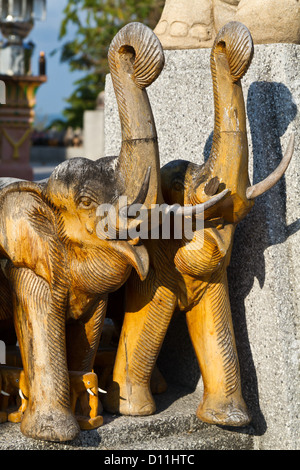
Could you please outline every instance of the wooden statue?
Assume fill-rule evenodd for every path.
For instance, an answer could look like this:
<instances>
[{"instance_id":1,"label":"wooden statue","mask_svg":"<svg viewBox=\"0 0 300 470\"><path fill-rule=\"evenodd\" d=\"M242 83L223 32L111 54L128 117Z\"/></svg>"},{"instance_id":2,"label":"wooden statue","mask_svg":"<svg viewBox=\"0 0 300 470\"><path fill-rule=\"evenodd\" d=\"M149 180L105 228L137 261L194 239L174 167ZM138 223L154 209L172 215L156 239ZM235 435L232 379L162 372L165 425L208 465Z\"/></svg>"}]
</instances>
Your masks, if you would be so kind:
<instances>
[{"instance_id":1,"label":"wooden statue","mask_svg":"<svg viewBox=\"0 0 300 470\"><path fill-rule=\"evenodd\" d=\"M11 332L9 325L14 323L29 391L28 405L21 422L21 432L32 438L57 441L71 440L79 433L79 426L70 405L68 370L91 373L106 311L108 293L115 291L127 280L133 267L142 281L146 278L149 267L149 258L145 246L138 240L119 239L118 234L123 227L140 224L127 216L133 203L142 203L147 208L162 201L158 149L155 125L145 88L153 82L162 70L164 59L162 48L154 33L142 24L133 23L124 27L113 40L109 53L109 62L119 104L123 141L119 157L102 158L95 162L84 158L77 158L61 163L52 173L49 180L35 183L8 178L0 178L0 259L1 263L0 278L0 339L9 344ZM115 208L121 195L127 202L114 222L114 237L100 237L97 228L101 219L97 210L106 203ZM220 199L218 195L207 202L209 206Z\"/></svg>"},{"instance_id":2,"label":"wooden statue","mask_svg":"<svg viewBox=\"0 0 300 470\"><path fill-rule=\"evenodd\" d=\"M143 239L149 253L150 267L148 275L143 282L133 272L126 285L125 315L113 373L113 380L103 403L106 410L127 415L148 415L154 413L155 405L150 388L151 375L175 307L185 312L189 333L199 364L204 384L204 394L196 415L205 422L224 425L239 426L247 424L251 419L242 396L239 365L232 323L226 271L230 259L235 227L251 210L255 199L273 186L283 174L287 167L293 152L293 138L281 164L267 179L251 187L248 175L248 150L245 109L241 83L241 79L249 67L253 53L252 38L247 28L242 23L230 22L221 29L216 38L211 53L211 67L214 95L215 119L212 149L208 161L202 165L181 161L172 162L163 167L161 173L162 194L166 203L195 206L226 189L230 192L212 207L204 211L204 230L195 231L192 239ZM140 164L139 157L136 166Z\"/></svg>"},{"instance_id":3,"label":"wooden statue","mask_svg":"<svg viewBox=\"0 0 300 470\"><path fill-rule=\"evenodd\" d=\"M73 371L69 372L70 382L70 386L71 408L79 424L80 428L86 430L91 429L95 429L102 425L103 421L103 417L98 414L99 403L98 396L98 392L105 392L98 387L98 376L93 372L84 373ZM76 405L80 404L80 414L76 416Z\"/></svg>"},{"instance_id":4,"label":"wooden statue","mask_svg":"<svg viewBox=\"0 0 300 470\"><path fill-rule=\"evenodd\" d=\"M97 218L96 213L98 205L115 201L117 195L123 195L133 202L139 196L146 205L157 201L158 160L156 140L152 141L148 130L154 128L145 89L161 71L163 54L159 54L158 62L151 63L153 73L148 77L147 60L152 59L153 51L146 55L144 50L150 35L154 52L161 49L159 42L148 28L143 42L144 28L138 30L128 27L129 42L141 48L140 63L146 75L140 74L141 83L137 85L130 76L124 92L135 97L134 107L140 105L140 116L132 108L129 113L132 119L138 119L139 136L146 139L140 145L139 151L146 153L145 165L140 167L139 181L143 182L147 168L151 165L151 176L141 193L139 186L128 180L128 170L136 157L130 153L130 137L119 158L106 158L95 162L80 158L64 162L56 168L47 182L36 183L5 178L0 179L0 205L1 209L0 232L1 279L0 288L3 301L0 307L0 337L1 333L1 320L7 324L14 311L14 319L24 370L29 386L29 401L21 423L21 430L25 435L33 438L60 441L73 439L79 433L79 427L70 406L68 370L91 372L104 320L108 293L120 287L126 281L133 266L144 280L148 270L148 255L144 246L132 244L125 240L108 241L100 239L96 233ZM120 59L119 67L127 67L127 57L126 53Z\"/></svg>"}]
</instances>

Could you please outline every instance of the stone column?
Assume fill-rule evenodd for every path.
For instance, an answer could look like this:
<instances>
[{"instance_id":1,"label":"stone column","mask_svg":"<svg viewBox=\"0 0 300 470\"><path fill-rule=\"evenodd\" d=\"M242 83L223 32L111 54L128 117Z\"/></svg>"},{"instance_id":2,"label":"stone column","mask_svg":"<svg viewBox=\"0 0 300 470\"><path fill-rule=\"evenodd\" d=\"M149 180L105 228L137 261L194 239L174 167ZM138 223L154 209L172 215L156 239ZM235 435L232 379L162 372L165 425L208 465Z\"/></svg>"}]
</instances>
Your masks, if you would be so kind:
<instances>
[{"instance_id":1,"label":"stone column","mask_svg":"<svg viewBox=\"0 0 300 470\"><path fill-rule=\"evenodd\" d=\"M38 87L46 81L46 76L16 76L0 75L0 79L5 83L6 93L6 104L0 105L0 176L6 176L29 180L33 180L33 172L30 163L30 156L32 125L34 121L34 108L36 101L36 94Z\"/></svg>"}]
</instances>

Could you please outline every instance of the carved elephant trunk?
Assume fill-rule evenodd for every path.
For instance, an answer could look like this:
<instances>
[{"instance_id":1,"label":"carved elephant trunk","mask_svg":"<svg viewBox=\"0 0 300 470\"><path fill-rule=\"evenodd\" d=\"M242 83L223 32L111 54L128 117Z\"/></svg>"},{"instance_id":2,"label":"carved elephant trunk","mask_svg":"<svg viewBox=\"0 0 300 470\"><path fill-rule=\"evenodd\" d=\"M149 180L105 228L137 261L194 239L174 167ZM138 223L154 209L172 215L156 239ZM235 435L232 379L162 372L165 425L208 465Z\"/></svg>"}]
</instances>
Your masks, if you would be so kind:
<instances>
[{"instance_id":1,"label":"carved elephant trunk","mask_svg":"<svg viewBox=\"0 0 300 470\"><path fill-rule=\"evenodd\" d=\"M248 146L246 126L246 115L242 88L240 79L244 76L251 62L253 54L253 45L251 35L247 28L240 23L232 22L226 25L219 31L211 51L211 70L213 83L214 105L215 113L213 139L210 155L202 171L201 175L205 182L200 184L195 188L194 201L205 200L216 190L228 188L231 195L218 206L219 215L224 216L228 222L236 222L238 218L245 215L251 208L254 203L246 198L246 190L250 185L248 173ZM220 183L212 189L207 183L214 179Z\"/></svg>"},{"instance_id":2,"label":"carved elephant trunk","mask_svg":"<svg viewBox=\"0 0 300 470\"><path fill-rule=\"evenodd\" d=\"M212 147L209 158L200 173L191 197L191 203L195 204L226 188L230 191L230 195L210 212L207 216L222 217L229 223L237 223L244 218L251 209L254 203L254 198L262 194L276 184L286 170L293 153L294 138L292 137L286 153L279 167L263 181L253 186L250 185L248 170L248 148L245 105L241 83L241 79L247 71L251 63L254 49L251 35L246 26L238 22L232 21L224 26L217 35L211 53L211 69L213 84L215 118Z\"/></svg>"},{"instance_id":3,"label":"carved elephant trunk","mask_svg":"<svg viewBox=\"0 0 300 470\"><path fill-rule=\"evenodd\" d=\"M132 184L132 175L135 175L134 181L143 181L149 167L151 168L151 173L148 193L145 202L145 207L162 202L160 183L160 165L156 129L153 116L146 89L159 75L164 65L164 54L161 44L151 29L139 23L130 23L120 30L113 40L110 46L108 57L112 80L118 104L122 136L122 142L119 160L119 168L120 174L126 188L126 194L130 202L134 201L136 197L135 185Z\"/></svg>"}]
</instances>

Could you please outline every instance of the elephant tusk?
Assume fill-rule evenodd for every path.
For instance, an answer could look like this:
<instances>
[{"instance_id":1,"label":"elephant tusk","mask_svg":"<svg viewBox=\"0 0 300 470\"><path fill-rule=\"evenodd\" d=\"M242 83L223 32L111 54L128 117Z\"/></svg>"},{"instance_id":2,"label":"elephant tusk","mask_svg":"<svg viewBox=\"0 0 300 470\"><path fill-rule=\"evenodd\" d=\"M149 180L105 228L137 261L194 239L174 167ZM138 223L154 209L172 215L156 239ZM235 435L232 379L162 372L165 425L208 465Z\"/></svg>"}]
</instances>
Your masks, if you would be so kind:
<instances>
[{"instance_id":1,"label":"elephant tusk","mask_svg":"<svg viewBox=\"0 0 300 470\"><path fill-rule=\"evenodd\" d=\"M98 386L98 390L101 394L102 393L106 394L108 392L104 390L99 387Z\"/></svg>"},{"instance_id":2,"label":"elephant tusk","mask_svg":"<svg viewBox=\"0 0 300 470\"><path fill-rule=\"evenodd\" d=\"M10 394L2 390L1 391L0 393L5 396L10 396Z\"/></svg>"},{"instance_id":3,"label":"elephant tusk","mask_svg":"<svg viewBox=\"0 0 300 470\"><path fill-rule=\"evenodd\" d=\"M28 398L24 396L24 395L21 389L19 389L19 397L20 395L21 399L26 400L28 400Z\"/></svg>"},{"instance_id":4,"label":"elephant tusk","mask_svg":"<svg viewBox=\"0 0 300 470\"><path fill-rule=\"evenodd\" d=\"M176 216L182 216L189 217L193 215L199 214L204 211L213 206L223 199L229 192L229 189L226 189L219 193L215 195L208 200L203 203L192 206L180 206L176 204L172 205L164 205L164 210L163 215L165 216L169 214L172 210Z\"/></svg>"},{"instance_id":5,"label":"elephant tusk","mask_svg":"<svg viewBox=\"0 0 300 470\"><path fill-rule=\"evenodd\" d=\"M94 394L90 389L87 389L87 391L90 395L95 396L95 392Z\"/></svg>"},{"instance_id":6,"label":"elephant tusk","mask_svg":"<svg viewBox=\"0 0 300 470\"><path fill-rule=\"evenodd\" d=\"M168 215L172 212L176 216L180 216L189 217L203 212L216 204L220 201L229 193L229 189L226 189L221 192L213 196L208 200L200 204L192 206L181 206L177 204L172 205L164 204L158 207L163 217ZM148 190L150 177L151 167L149 167L146 173L144 181L138 196L135 201L131 204L123 207L119 210L120 220L126 221L133 216L128 215L132 207L133 209L135 204L142 205L142 201L144 200ZM143 220L138 217L132 221L130 225L135 225L137 226L142 224ZM109 233L104 234L110 239L115 239L116 234L111 238ZM139 241L135 238L132 243L134 245ZM127 231L134 227L126 227ZM98 236L102 234L98 231ZM146 207L143 209L147 211Z\"/></svg>"},{"instance_id":7,"label":"elephant tusk","mask_svg":"<svg viewBox=\"0 0 300 470\"><path fill-rule=\"evenodd\" d=\"M266 178L262 181L252 186L248 187L246 191L246 196L248 200L253 199L261 195L273 187L279 180L285 172L291 160L293 154L294 148L294 143L295 139L294 134L292 134L285 154L277 168Z\"/></svg>"},{"instance_id":8,"label":"elephant tusk","mask_svg":"<svg viewBox=\"0 0 300 470\"><path fill-rule=\"evenodd\" d=\"M139 204L143 204L145 201L148 193L150 180L151 171L151 167L149 166L146 172L146 174L143 182L137 197L132 204L132 205ZM128 209L128 211L130 207L129 205ZM130 218L130 214L128 217Z\"/></svg>"},{"instance_id":9,"label":"elephant tusk","mask_svg":"<svg viewBox=\"0 0 300 470\"><path fill-rule=\"evenodd\" d=\"M143 182L139 192L135 200L128 206L126 206L120 209L119 214L121 218L127 221L128 218L135 218L135 216L129 215L131 207L137 205L137 204L142 205L145 201L148 193L150 180L151 169L150 165L146 172L146 174Z\"/></svg>"}]
</instances>

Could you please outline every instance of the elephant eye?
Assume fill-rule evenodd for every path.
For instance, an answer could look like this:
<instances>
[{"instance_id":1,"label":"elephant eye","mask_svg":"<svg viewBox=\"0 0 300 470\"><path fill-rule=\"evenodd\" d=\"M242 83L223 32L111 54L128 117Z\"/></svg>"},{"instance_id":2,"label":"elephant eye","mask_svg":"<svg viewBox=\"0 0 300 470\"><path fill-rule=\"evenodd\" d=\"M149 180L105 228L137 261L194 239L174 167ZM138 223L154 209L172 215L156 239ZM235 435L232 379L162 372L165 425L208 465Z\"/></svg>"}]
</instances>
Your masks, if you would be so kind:
<instances>
[{"instance_id":1,"label":"elephant eye","mask_svg":"<svg viewBox=\"0 0 300 470\"><path fill-rule=\"evenodd\" d=\"M80 198L78 202L78 206L80 206L84 208L89 208L96 204L95 203L92 199L86 196L84 196Z\"/></svg>"}]
</instances>

